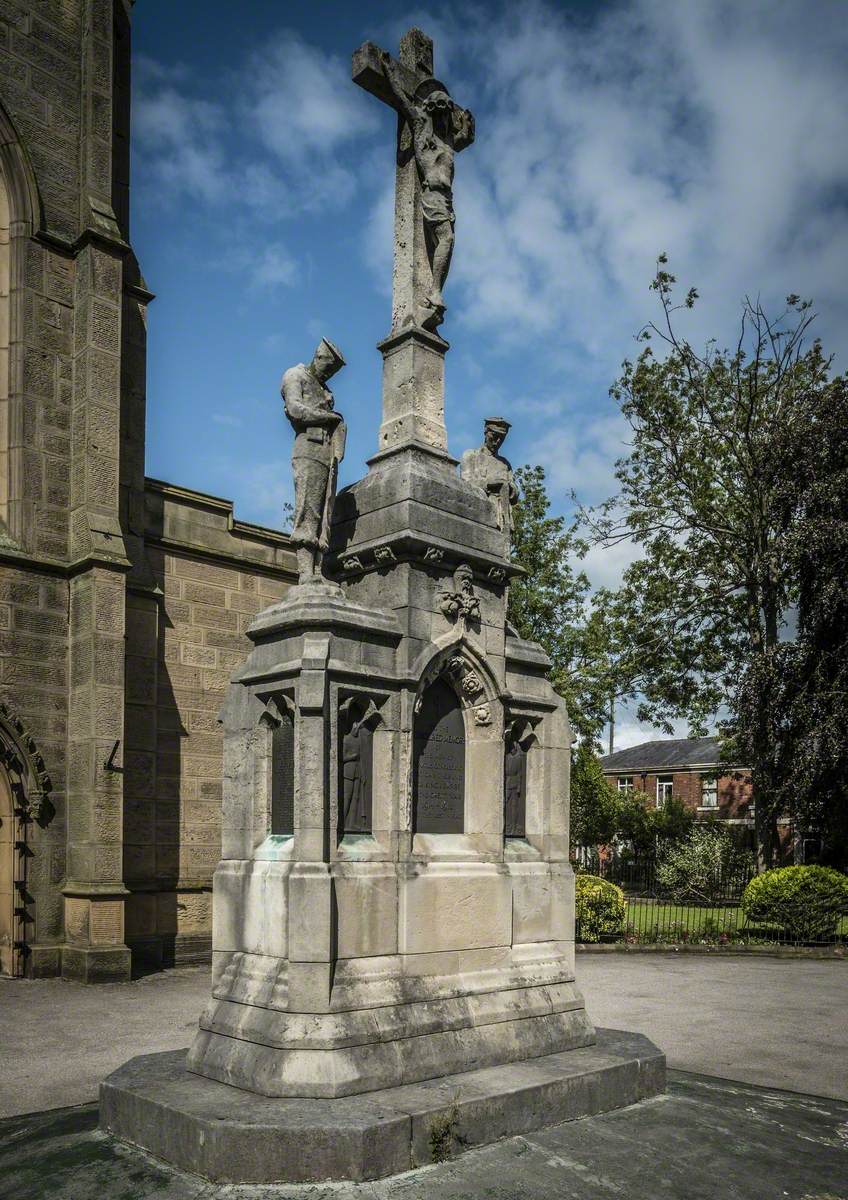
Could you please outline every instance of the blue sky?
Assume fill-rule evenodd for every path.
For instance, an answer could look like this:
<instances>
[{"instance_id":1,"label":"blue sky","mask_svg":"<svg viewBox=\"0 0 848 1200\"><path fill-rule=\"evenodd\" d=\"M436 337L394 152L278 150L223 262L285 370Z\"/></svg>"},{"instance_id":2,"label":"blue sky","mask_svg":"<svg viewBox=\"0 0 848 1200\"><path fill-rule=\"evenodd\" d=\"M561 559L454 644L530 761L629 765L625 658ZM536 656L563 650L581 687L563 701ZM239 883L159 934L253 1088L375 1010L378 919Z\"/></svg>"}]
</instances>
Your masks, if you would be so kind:
<instances>
[{"instance_id":1,"label":"blue sky","mask_svg":"<svg viewBox=\"0 0 848 1200\"><path fill-rule=\"evenodd\" d=\"M697 285L703 300L686 321L690 337L733 340L741 296L759 293L770 306L792 291L815 300L823 342L845 369L848 247L848 25L843 4L704 0L608 3L440 4L420 8L381 3L296 3L143 0L134 7L134 93L133 242L150 289L147 472L151 475L231 498L241 518L276 526L290 491L290 432L278 396L284 368L308 359L319 335L339 343L349 363L333 386L350 431L341 483L360 477L375 446L380 414L380 357L375 347L389 325L394 118L387 108L350 82L350 52L366 39L395 51L401 32L417 24L436 41L436 72L477 118L477 142L456 160L457 243L447 290L447 421L452 452L479 443L483 416L499 413L515 423L504 450L515 464L540 461L548 471L555 508L567 512L570 488L592 502L612 492L612 463L624 450L622 422L607 392L623 357L634 354L633 333L656 311L647 288L657 252L666 250L682 286ZM614 582L632 550L591 554L589 568L597 582ZM621 745L637 736L624 719Z\"/></svg>"}]
</instances>

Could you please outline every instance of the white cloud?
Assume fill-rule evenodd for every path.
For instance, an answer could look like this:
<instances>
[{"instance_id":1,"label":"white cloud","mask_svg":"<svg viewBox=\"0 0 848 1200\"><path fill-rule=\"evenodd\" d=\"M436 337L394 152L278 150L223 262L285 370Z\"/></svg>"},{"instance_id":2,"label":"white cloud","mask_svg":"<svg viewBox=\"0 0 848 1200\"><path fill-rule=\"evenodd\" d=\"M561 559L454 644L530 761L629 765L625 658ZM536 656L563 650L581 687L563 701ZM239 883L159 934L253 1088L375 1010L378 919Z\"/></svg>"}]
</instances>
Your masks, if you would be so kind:
<instances>
[{"instance_id":1,"label":"white cloud","mask_svg":"<svg viewBox=\"0 0 848 1200\"><path fill-rule=\"evenodd\" d=\"M285 505L293 502L293 487L291 475L291 463L288 458L283 460L251 464L243 479L244 489L250 505L250 511L256 514L258 521L272 528L281 528L285 523L283 510Z\"/></svg>"},{"instance_id":2,"label":"white cloud","mask_svg":"<svg viewBox=\"0 0 848 1200\"><path fill-rule=\"evenodd\" d=\"M616 486L613 472L615 459L623 453L627 427L623 419L606 404L607 413L594 418L570 409L567 401L560 401L560 420L553 424L555 397L518 402L515 410L523 413L536 413L542 417L543 432L529 447L525 456L529 461L540 464L545 468L550 492L562 496L574 491L581 503L597 503L613 493Z\"/></svg>"},{"instance_id":3,"label":"white cloud","mask_svg":"<svg viewBox=\"0 0 848 1200\"><path fill-rule=\"evenodd\" d=\"M681 278L698 285L706 301L690 326L714 333L732 329L738 299L747 289L780 300L789 290L814 295L822 309L834 310L830 328L835 335L845 311L844 285L835 264L846 247L845 189L848 184L848 139L844 119L848 38L839 6L757 2L657 4L654 0L631 0L580 26L542 4L523 5L482 29L469 22L465 56L485 55L484 103L477 144L457 161L457 281L465 320L477 330L495 324L509 337L526 339L553 333L575 361L582 357L615 367L628 336L652 309L646 290L655 253L666 248Z\"/></svg>"},{"instance_id":4,"label":"white cloud","mask_svg":"<svg viewBox=\"0 0 848 1200\"><path fill-rule=\"evenodd\" d=\"M656 727L637 723L629 707L619 704L615 712L614 751L622 750L645 742L670 738L685 738L688 734L688 726L686 721L678 720L672 722L672 733L670 734ZM603 754L608 752L609 726L607 726L602 734Z\"/></svg>"},{"instance_id":5,"label":"white cloud","mask_svg":"<svg viewBox=\"0 0 848 1200\"><path fill-rule=\"evenodd\" d=\"M227 124L223 108L210 102L181 94L169 82L154 91L141 91L134 106L133 118L135 138L145 166L145 182L165 198L174 199L184 195L193 196L207 203L216 203L228 197L230 181L221 144L222 134Z\"/></svg>"},{"instance_id":6,"label":"white cloud","mask_svg":"<svg viewBox=\"0 0 848 1200\"><path fill-rule=\"evenodd\" d=\"M329 159L338 146L375 128L377 118L368 105L358 103L350 84L348 65L304 41L296 32L283 31L253 58L250 69L250 97L245 104L265 145L285 164L308 169L311 184L315 182L315 172L308 160L314 158Z\"/></svg>"},{"instance_id":7,"label":"white cloud","mask_svg":"<svg viewBox=\"0 0 848 1200\"><path fill-rule=\"evenodd\" d=\"M627 538L610 547L596 545L591 548L579 565L586 573L594 588L605 587L614 589L620 584L622 576L626 568L642 556L641 548Z\"/></svg>"},{"instance_id":8,"label":"white cloud","mask_svg":"<svg viewBox=\"0 0 848 1200\"><path fill-rule=\"evenodd\" d=\"M216 412L211 415L211 420L216 424L234 428L242 426L243 422L238 416L228 413L220 413Z\"/></svg>"},{"instance_id":9,"label":"white cloud","mask_svg":"<svg viewBox=\"0 0 848 1200\"><path fill-rule=\"evenodd\" d=\"M255 258L250 267L252 281L255 285L268 287L287 286L295 281L297 270L297 263L284 245L267 245Z\"/></svg>"},{"instance_id":10,"label":"white cloud","mask_svg":"<svg viewBox=\"0 0 848 1200\"><path fill-rule=\"evenodd\" d=\"M284 30L234 68L226 88L235 101L227 105L200 95L205 84L181 64L173 67L145 58L135 83L134 118L136 148L143 162L142 181L154 185L149 194L167 203L189 195L210 205L231 206L235 214L248 210L258 219L277 222L316 208L340 209L349 203L358 185L356 169L341 158L348 144L376 128L376 114L351 91L346 64L305 42L297 33Z\"/></svg>"}]
</instances>

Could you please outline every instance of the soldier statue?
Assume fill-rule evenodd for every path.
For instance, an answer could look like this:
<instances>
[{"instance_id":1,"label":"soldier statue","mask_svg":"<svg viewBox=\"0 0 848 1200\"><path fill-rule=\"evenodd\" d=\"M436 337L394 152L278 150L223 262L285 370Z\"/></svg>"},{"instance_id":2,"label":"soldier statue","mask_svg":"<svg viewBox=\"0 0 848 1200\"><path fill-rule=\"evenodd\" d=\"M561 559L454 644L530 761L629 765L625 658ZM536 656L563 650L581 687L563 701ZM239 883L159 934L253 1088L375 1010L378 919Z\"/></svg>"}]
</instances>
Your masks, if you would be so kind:
<instances>
[{"instance_id":1,"label":"soldier statue","mask_svg":"<svg viewBox=\"0 0 848 1200\"><path fill-rule=\"evenodd\" d=\"M504 759L504 835L508 837L517 836L522 838L525 834L525 818L524 814L525 800L525 752L518 739L514 730L510 730L507 735Z\"/></svg>"},{"instance_id":2,"label":"soldier statue","mask_svg":"<svg viewBox=\"0 0 848 1200\"><path fill-rule=\"evenodd\" d=\"M484 420L484 443L480 448L467 451L463 454L461 466L462 478L482 488L491 498L496 506L498 526L508 538L512 528L512 518L511 507L517 502L519 494L514 482L511 463L498 453L511 427L511 423L497 416Z\"/></svg>"},{"instance_id":3,"label":"soldier statue","mask_svg":"<svg viewBox=\"0 0 848 1200\"><path fill-rule=\"evenodd\" d=\"M283 376L281 390L286 414L296 434L292 457L295 495L291 539L296 548L299 583L322 577L322 561L329 544L329 529L336 489L338 465L344 457L346 428L342 415L334 410L334 398L326 382L346 363L341 353L327 338L322 338L309 365L299 364L288 369Z\"/></svg>"}]
</instances>

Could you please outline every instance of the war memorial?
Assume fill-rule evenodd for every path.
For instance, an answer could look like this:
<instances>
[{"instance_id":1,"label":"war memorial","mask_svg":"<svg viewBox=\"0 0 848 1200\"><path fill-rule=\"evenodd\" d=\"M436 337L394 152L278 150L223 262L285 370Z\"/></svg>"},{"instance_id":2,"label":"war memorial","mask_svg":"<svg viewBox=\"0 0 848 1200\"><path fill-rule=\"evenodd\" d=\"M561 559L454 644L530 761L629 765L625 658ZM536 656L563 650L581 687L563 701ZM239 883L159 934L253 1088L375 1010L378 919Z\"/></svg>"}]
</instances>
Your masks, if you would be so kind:
<instances>
[{"instance_id":1,"label":"war memorial","mask_svg":"<svg viewBox=\"0 0 848 1200\"><path fill-rule=\"evenodd\" d=\"M509 559L513 478L500 450L510 426L497 416L487 420L483 445L457 460L448 451L444 407L444 290L454 242L454 156L474 143L474 119L434 76L432 42L414 28L403 38L397 61L368 42L353 55L353 81L397 113L397 157L392 320L379 349L383 359L382 416L366 477L335 494L338 465L344 455L345 423L328 384L344 368L344 352L328 338L282 378L283 409L294 430L296 587L254 617L248 632L254 648L233 675L221 714L224 732L222 857L213 877L213 988L189 1051L136 1057L110 1076L101 1088L101 1129L213 1181L256 1182L374 1179L407 1170L459 1149L638 1102L665 1089L665 1058L641 1035L594 1029L574 977L574 879L568 856L570 731L566 707L547 681L543 649L516 636L506 617L508 588L522 567ZM378 407L364 400L355 406L363 421Z\"/></svg>"}]
</instances>

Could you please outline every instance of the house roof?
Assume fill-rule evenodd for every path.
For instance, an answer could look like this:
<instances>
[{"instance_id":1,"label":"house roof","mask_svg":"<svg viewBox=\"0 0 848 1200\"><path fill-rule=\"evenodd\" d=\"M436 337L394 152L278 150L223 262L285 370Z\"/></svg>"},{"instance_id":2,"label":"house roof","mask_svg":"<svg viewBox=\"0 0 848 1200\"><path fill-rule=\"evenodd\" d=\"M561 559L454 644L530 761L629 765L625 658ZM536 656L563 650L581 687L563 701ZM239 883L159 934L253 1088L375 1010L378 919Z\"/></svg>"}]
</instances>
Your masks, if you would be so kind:
<instances>
[{"instance_id":1,"label":"house roof","mask_svg":"<svg viewBox=\"0 0 848 1200\"><path fill-rule=\"evenodd\" d=\"M719 740L716 736L699 738L667 739L646 742L602 757L600 761L604 771L627 772L646 772L662 768L713 767L719 763Z\"/></svg>"}]
</instances>

